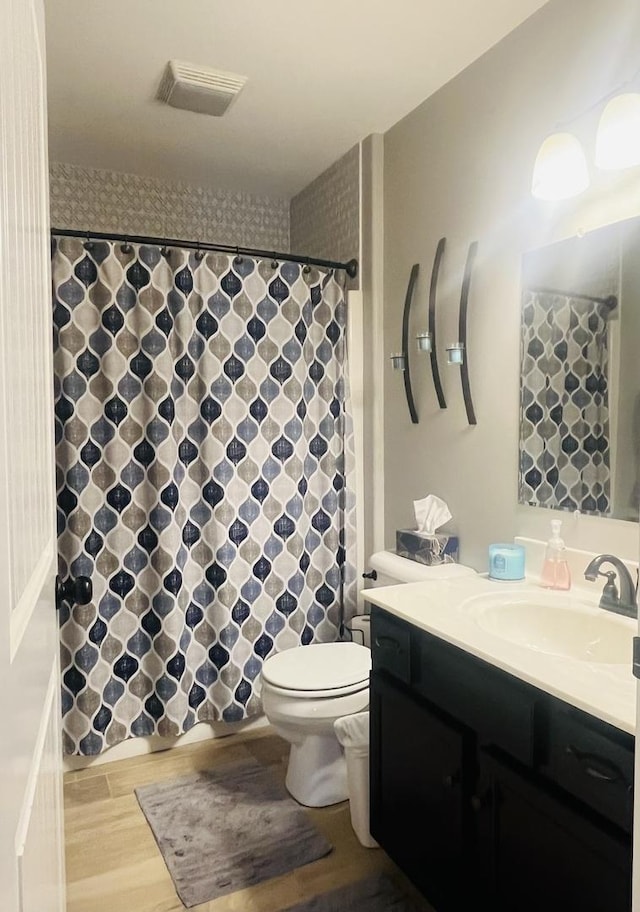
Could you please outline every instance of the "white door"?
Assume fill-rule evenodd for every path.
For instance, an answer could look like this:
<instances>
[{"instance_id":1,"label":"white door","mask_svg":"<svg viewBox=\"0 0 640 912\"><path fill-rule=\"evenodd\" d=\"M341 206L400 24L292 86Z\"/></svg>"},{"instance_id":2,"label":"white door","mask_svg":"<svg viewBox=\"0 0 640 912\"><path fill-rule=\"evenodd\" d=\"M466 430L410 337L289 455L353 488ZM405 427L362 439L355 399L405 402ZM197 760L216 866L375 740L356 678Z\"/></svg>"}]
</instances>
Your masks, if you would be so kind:
<instances>
[{"instance_id":1,"label":"white door","mask_svg":"<svg viewBox=\"0 0 640 912\"><path fill-rule=\"evenodd\" d=\"M58 637L54 595L56 550L52 418L52 366L44 36L43 0L0 0L0 595L0 909L5 912L63 912L65 905L62 831Z\"/></svg>"},{"instance_id":2,"label":"white door","mask_svg":"<svg viewBox=\"0 0 640 912\"><path fill-rule=\"evenodd\" d=\"M632 912L640 912L640 745L636 734L635 767L634 776L634 816L633 839L633 867L632 890ZM636 733L640 731L640 679L636 683ZM640 636L640 617L639 619L638 636Z\"/></svg>"}]
</instances>

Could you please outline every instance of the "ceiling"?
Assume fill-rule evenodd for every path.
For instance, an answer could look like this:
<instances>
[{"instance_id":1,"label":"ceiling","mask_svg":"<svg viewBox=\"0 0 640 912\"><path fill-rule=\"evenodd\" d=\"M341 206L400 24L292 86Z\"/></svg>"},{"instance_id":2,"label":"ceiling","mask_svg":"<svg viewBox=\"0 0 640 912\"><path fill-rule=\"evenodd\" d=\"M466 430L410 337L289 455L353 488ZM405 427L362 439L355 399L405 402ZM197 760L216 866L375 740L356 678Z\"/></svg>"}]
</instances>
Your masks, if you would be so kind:
<instances>
[{"instance_id":1,"label":"ceiling","mask_svg":"<svg viewBox=\"0 0 640 912\"><path fill-rule=\"evenodd\" d=\"M227 189L290 198L364 136L386 130L544 4L545 0L356 0L182 0L171 2L152 0L46 0L50 152L51 160ZM248 84L226 114L221 119L174 109L153 99L165 66L170 57L248 76Z\"/></svg>"}]
</instances>

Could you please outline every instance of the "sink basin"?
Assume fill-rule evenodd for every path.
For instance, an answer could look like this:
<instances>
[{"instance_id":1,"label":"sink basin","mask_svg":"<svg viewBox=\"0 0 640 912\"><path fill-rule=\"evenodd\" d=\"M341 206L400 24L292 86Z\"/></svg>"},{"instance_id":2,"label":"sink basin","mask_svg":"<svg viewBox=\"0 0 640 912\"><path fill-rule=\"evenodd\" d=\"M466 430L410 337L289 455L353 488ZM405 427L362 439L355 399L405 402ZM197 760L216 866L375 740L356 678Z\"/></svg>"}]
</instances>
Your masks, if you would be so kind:
<instances>
[{"instance_id":1,"label":"sink basin","mask_svg":"<svg viewBox=\"0 0 640 912\"><path fill-rule=\"evenodd\" d=\"M526 591L512 591L472 597L461 606L461 610L470 615L481 628L496 637L542 653L593 663L612 664L630 664L632 656L632 638L636 630L636 622L576 600L574 596Z\"/></svg>"}]
</instances>

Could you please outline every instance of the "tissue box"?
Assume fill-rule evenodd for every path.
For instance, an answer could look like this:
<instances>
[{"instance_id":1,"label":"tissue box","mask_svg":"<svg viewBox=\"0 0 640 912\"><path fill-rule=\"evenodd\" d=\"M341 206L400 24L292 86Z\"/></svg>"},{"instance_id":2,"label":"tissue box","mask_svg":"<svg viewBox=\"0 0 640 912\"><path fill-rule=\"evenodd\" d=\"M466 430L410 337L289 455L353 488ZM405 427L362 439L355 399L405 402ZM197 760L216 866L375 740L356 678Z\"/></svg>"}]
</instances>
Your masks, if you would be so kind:
<instances>
[{"instance_id":1,"label":"tissue box","mask_svg":"<svg viewBox=\"0 0 640 912\"><path fill-rule=\"evenodd\" d=\"M459 554L459 541L458 536L439 533L431 537L425 537L410 529L396 530L396 553L400 556L428 565L457 562Z\"/></svg>"}]
</instances>

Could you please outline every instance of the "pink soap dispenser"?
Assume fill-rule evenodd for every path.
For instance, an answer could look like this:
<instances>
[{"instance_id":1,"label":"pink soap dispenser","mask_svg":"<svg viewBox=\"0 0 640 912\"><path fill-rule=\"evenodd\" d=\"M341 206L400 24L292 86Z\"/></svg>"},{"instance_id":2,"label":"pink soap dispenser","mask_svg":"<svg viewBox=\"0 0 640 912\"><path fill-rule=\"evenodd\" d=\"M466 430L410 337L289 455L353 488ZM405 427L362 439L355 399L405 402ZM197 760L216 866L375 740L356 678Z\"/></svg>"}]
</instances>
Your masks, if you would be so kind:
<instances>
[{"instance_id":1,"label":"pink soap dispenser","mask_svg":"<svg viewBox=\"0 0 640 912\"><path fill-rule=\"evenodd\" d=\"M541 574L540 583L542 587L557 590L569 590L571 586L571 578L566 547L560 535L562 520L555 519L551 521L552 534L546 546L545 556Z\"/></svg>"}]
</instances>

